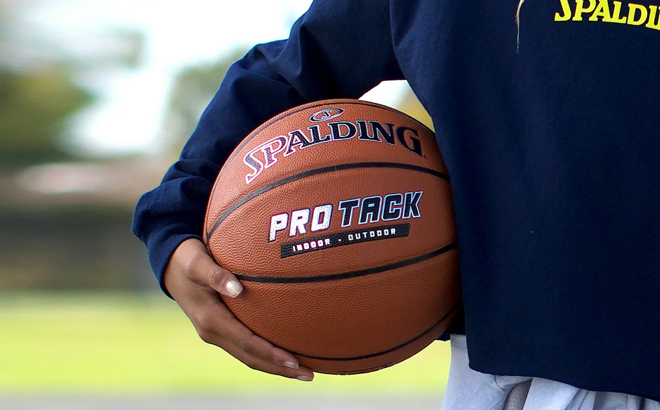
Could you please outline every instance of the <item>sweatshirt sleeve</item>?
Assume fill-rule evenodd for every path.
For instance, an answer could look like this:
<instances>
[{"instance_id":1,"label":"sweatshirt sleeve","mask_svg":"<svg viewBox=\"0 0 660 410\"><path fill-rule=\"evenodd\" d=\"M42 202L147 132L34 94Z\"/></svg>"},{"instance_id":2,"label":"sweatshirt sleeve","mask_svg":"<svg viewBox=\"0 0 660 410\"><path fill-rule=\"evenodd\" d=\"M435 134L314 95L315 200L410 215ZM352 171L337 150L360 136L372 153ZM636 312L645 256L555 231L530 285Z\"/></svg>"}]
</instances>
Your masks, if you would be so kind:
<instances>
[{"instance_id":1,"label":"sweatshirt sleeve","mask_svg":"<svg viewBox=\"0 0 660 410\"><path fill-rule=\"evenodd\" d=\"M305 14L295 23L287 40L258 45L229 69L218 91L202 115L197 127L186 144L178 161L171 166L158 187L142 196L137 204L132 227L134 234L146 244L151 266L163 290L162 276L171 255L182 241L192 237L201 239L206 206L213 183L224 161L243 138L267 119L292 107L312 101L331 98L358 98L382 81L404 78L393 51L388 0L356 0L346 1L316 0Z\"/></svg>"}]
</instances>

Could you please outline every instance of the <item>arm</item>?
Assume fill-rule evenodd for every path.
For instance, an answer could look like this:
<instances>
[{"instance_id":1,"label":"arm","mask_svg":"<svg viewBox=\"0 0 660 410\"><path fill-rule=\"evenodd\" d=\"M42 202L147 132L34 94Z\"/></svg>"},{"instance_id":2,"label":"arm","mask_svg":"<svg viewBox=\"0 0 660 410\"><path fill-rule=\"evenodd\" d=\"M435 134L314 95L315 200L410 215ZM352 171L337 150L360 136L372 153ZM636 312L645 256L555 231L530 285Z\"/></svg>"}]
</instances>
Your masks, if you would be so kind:
<instances>
[{"instance_id":1,"label":"arm","mask_svg":"<svg viewBox=\"0 0 660 410\"><path fill-rule=\"evenodd\" d=\"M244 361L259 359L258 363L288 362L296 358L285 352L275 354L272 346L256 342L262 349L250 359L239 353L233 353L225 340L233 339L240 350L254 351L255 347L246 345L245 340L256 337L239 323L232 327L228 325L233 320L215 292L232 295L226 284L238 283L229 272L212 263L201 242L204 214L210 190L222 164L242 138L267 119L291 107L315 100L339 97L357 98L383 80L400 79L402 75L394 54L391 38L388 1L382 0L340 1L318 0L294 26L289 39L257 46L230 68L218 92L202 116L197 128L184 148L180 158L167 172L160 186L142 197L137 206L133 227L134 233L148 246L150 262L162 288L178 302L206 340L200 329L213 328L211 333L224 336L210 340ZM273 368L263 365L253 365L261 370L293 377L310 376L311 372L293 374L286 368ZM201 318L218 317L217 323L201 325ZM206 303L190 303L203 295ZM208 314L215 309L215 316Z\"/></svg>"}]
</instances>

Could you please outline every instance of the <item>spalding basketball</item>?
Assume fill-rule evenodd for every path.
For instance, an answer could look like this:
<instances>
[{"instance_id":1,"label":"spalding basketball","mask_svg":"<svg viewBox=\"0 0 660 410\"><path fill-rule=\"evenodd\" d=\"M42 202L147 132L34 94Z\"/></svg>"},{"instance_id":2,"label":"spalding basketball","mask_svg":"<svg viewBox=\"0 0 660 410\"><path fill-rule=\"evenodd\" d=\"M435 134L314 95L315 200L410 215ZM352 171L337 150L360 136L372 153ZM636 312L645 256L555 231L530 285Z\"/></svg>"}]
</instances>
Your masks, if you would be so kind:
<instances>
[{"instance_id":1,"label":"spalding basketball","mask_svg":"<svg viewBox=\"0 0 660 410\"><path fill-rule=\"evenodd\" d=\"M457 245L449 177L433 132L409 116L388 107L357 100L338 99L311 103L289 110L271 119L247 136L227 160L218 176L209 201L205 224L205 244L218 264L236 275L245 288L240 297L223 299L234 315L256 334L297 356L301 364L317 372L337 374L363 373L380 369L410 358L437 338L447 327L458 307L459 293Z\"/></svg>"}]
</instances>

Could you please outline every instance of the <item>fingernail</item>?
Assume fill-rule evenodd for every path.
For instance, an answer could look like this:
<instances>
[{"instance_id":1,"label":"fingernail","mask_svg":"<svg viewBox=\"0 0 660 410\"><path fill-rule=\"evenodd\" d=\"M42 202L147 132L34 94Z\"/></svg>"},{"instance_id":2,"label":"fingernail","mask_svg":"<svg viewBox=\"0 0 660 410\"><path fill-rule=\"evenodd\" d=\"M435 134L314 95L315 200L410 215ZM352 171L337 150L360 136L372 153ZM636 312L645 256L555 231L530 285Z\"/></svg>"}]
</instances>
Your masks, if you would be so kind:
<instances>
[{"instance_id":1,"label":"fingernail","mask_svg":"<svg viewBox=\"0 0 660 410\"><path fill-rule=\"evenodd\" d=\"M311 382L312 380L312 378L308 376L301 375L301 376L296 377L296 379L302 381L307 382Z\"/></svg>"},{"instance_id":2,"label":"fingernail","mask_svg":"<svg viewBox=\"0 0 660 410\"><path fill-rule=\"evenodd\" d=\"M283 361L283 365L289 368L294 369L299 369L299 365L293 362L289 361L285 361L284 363Z\"/></svg>"},{"instance_id":3,"label":"fingernail","mask_svg":"<svg viewBox=\"0 0 660 410\"><path fill-rule=\"evenodd\" d=\"M233 280L231 280L226 283L225 288L231 297L235 297L239 295L243 289L242 285L237 281Z\"/></svg>"}]
</instances>

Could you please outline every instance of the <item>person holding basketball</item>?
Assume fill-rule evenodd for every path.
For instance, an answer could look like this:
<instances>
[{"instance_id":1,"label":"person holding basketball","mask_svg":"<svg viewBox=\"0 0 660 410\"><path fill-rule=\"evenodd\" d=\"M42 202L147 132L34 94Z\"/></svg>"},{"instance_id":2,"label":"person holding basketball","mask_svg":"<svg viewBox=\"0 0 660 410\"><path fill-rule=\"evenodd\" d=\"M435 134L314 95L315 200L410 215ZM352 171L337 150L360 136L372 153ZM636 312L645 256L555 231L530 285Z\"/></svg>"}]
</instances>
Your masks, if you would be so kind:
<instances>
[{"instance_id":1,"label":"person holding basketball","mask_svg":"<svg viewBox=\"0 0 660 410\"><path fill-rule=\"evenodd\" d=\"M138 203L133 230L147 245L152 266L165 292L178 302L205 341L219 346L256 370L311 381L313 372L299 366L295 357L254 334L233 317L217 295L237 296L243 288L231 273L213 263L200 239L206 203L215 177L232 149L261 122L296 105L329 98L357 98L384 80L406 79L434 121L438 141L451 178L458 235L464 314L451 332L452 364L443 409L495 409L500 408L551 409L660 409L660 212L659 158L660 54L654 47L660 37L660 7L647 1L638 2L562 0L489 3L448 1L356 0L341 2L317 0L293 27L288 40L259 45L231 67L185 148L158 188L144 195ZM510 392L524 392L518 403Z\"/></svg>"}]
</instances>

